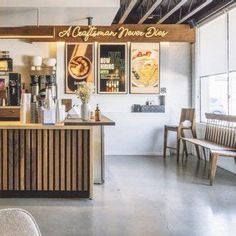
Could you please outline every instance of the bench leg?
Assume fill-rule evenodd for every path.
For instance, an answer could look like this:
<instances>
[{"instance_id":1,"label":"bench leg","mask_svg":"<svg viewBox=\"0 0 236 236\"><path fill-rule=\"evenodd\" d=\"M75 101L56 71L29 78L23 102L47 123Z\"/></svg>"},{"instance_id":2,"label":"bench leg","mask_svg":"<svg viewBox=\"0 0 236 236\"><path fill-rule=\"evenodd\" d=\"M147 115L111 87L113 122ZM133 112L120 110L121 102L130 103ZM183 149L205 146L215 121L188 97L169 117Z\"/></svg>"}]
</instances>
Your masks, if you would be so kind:
<instances>
[{"instance_id":1,"label":"bench leg","mask_svg":"<svg viewBox=\"0 0 236 236\"><path fill-rule=\"evenodd\" d=\"M207 160L206 156L206 152L204 147L203 146L203 151L205 162Z\"/></svg>"},{"instance_id":2,"label":"bench leg","mask_svg":"<svg viewBox=\"0 0 236 236\"><path fill-rule=\"evenodd\" d=\"M210 184L212 187L213 183L215 177L217 166L218 154L213 154L212 157L211 165L210 180Z\"/></svg>"},{"instance_id":3,"label":"bench leg","mask_svg":"<svg viewBox=\"0 0 236 236\"><path fill-rule=\"evenodd\" d=\"M198 159L200 159L200 155L199 146L197 145L195 145L195 147ZM191 129L193 138L197 138L196 130L195 129Z\"/></svg>"},{"instance_id":4,"label":"bench leg","mask_svg":"<svg viewBox=\"0 0 236 236\"><path fill-rule=\"evenodd\" d=\"M168 131L165 126L164 131L164 142L163 153L163 157L166 158L166 153L167 145Z\"/></svg>"},{"instance_id":5,"label":"bench leg","mask_svg":"<svg viewBox=\"0 0 236 236\"><path fill-rule=\"evenodd\" d=\"M210 155L209 158L209 162L208 175L208 180L210 177L211 170L212 160L212 155Z\"/></svg>"},{"instance_id":6,"label":"bench leg","mask_svg":"<svg viewBox=\"0 0 236 236\"><path fill-rule=\"evenodd\" d=\"M200 159L200 155L199 146L197 145L195 145L196 152L197 154L197 158Z\"/></svg>"}]
</instances>

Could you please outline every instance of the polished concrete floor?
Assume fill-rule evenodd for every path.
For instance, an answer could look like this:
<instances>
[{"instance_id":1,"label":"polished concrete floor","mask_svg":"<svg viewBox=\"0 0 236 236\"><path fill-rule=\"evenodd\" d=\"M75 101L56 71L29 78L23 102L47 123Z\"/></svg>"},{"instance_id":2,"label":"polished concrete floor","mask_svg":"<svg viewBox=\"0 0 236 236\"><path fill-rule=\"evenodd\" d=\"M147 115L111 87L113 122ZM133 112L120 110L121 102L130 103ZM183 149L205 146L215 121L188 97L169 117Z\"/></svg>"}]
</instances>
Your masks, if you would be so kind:
<instances>
[{"instance_id":1,"label":"polished concrete floor","mask_svg":"<svg viewBox=\"0 0 236 236\"><path fill-rule=\"evenodd\" d=\"M207 174L207 164L203 161L197 161L195 157L191 157L186 161L181 161L178 165L173 157L168 157L166 161L159 157L137 156L110 156L106 158L106 183L102 186L96 185L95 188L94 200L62 199L0 199L0 208L15 207L23 208L31 212L36 219L42 232L42 236L84 236L88 235L105 236L154 236L171 235L176 236L180 235L187 236L219 236L236 235L236 176L222 169L218 168L214 186L212 187L208 185Z\"/></svg>"}]
</instances>

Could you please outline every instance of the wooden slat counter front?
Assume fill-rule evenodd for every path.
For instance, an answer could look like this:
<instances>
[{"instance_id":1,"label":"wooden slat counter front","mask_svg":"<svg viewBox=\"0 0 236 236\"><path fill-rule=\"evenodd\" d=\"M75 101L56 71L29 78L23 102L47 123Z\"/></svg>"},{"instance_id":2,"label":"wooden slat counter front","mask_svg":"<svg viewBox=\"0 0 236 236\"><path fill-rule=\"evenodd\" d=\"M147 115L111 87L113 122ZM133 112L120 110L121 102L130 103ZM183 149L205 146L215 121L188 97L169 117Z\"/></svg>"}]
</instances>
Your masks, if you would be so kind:
<instances>
[{"instance_id":1,"label":"wooden slat counter front","mask_svg":"<svg viewBox=\"0 0 236 236\"><path fill-rule=\"evenodd\" d=\"M93 126L88 124L82 125L66 125L62 124L52 125L30 124L22 124L19 122L0 122L0 197L79 197L92 198L93 188L93 157L94 153L93 146Z\"/></svg>"}]
</instances>

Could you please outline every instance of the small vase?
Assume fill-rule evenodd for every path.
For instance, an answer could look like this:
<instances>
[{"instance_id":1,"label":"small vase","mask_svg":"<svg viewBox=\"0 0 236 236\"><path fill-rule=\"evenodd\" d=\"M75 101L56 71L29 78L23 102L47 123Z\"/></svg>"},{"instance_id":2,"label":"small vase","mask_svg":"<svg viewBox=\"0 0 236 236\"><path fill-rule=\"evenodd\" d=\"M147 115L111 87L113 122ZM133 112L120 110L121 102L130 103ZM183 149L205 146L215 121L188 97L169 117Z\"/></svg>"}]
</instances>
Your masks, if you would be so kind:
<instances>
[{"instance_id":1,"label":"small vase","mask_svg":"<svg viewBox=\"0 0 236 236\"><path fill-rule=\"evenodd\" d=\"M81 106L81 119L84 121L88 121L90 116L90 109L88 103L82 103Z\"/></svg>"}]
</instances>

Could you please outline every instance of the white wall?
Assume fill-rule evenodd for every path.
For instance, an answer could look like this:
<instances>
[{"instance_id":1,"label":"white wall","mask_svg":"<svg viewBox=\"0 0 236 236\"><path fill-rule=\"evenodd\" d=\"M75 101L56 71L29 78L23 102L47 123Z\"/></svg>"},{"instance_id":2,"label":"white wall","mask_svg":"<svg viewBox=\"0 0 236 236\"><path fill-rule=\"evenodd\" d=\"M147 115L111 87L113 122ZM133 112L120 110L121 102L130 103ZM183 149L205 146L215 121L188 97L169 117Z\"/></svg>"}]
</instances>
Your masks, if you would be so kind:
<instances>
[{"instance_id":1,"label":"white wall","mask_svg":"<svg viewBox=\"0 0 236 236\"><path fill-rule=\"evenodd\" d=\"M178 124L180 113L182 107L189 107L191 102L191 45L187 43L161 43L160 73L161 87L167 87L166 102L166 113L146 113L139 114L135 113L131 113L131 106L136 103L144 104L147 99L157 99L157 95L94 95L91 102L91 107L93 110L98 102L102 112L116 122L116 127L107 127L105 131L106 147L106 155L154 155L162 153L163 137L163 128L165 124ZM39 55L46 57L55 54L55 46L57 53L57 70L58 92L60 98L73 97L74 103L79 104L78 99L74 96L64 94L64 81L65 77L64 62L64 43L57 43L57 45L46 43L36 43L30 44L16 40L0 40L0 50L9 50L15 65L14 69L18 72L22 73L24 79L29 81L29 57L35 55ZM173 136L171 142L175 141Z\"/></svg>"},{"instance_id":2,"label":"white wall","mask_svg":"<svg viewBox=\"0 0 236 236\"><path fill-rule=\"evenodd\" d=\"M131 106L134 104L144 104L147 99L157 99L157 95L99 95L95 95L91 102L91 106L94 110L96 104L99 103L102 112L116 122L116 127L106 127L106 155L154 155L162 153L163 137L163 128L165 124L176 124L179 122L180 112L182 107L189 107L191 102L191 45L187 43L161 43L160 73L161 87L167 87L166 102L166 113L136 114L138 113L131 113ZM65 73L64 68L64 43L58 43L57 48L58 69L59 93L62 97L71 97L71 95L64 95L64 77ZM79 102L75 97L74 102L79 104Z\"/></svg>"}]
</instances>

